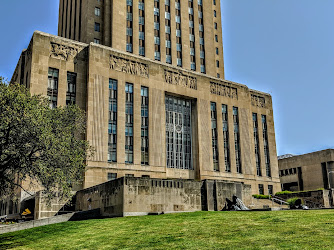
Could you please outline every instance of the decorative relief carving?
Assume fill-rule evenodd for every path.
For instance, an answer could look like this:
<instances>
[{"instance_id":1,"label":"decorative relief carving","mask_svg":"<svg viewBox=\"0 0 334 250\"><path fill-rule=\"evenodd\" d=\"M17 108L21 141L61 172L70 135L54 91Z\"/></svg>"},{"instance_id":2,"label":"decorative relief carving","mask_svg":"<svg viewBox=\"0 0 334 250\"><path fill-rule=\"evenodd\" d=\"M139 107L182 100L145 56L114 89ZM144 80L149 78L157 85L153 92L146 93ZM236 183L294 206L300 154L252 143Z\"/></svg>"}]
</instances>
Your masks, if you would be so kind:
<instances>
[{"instance_id":1,"label":"decorative relief carving","mask_svg":"<svg viewBox=\"0 0 334 250\"><path fill-rule=\"evenodd\" d=\"M210 84L210 92L213 94L230 98L234 99L238 99L238 95L237 88L236 88L226 85L223 84L212 82Z\"/></svg>"},{"instance_id":2,"label":"decorative relief carving","mask_svg":"<svg viewBox=\"0 0 334 250\"><path fill-rule=\"evenodd\" d=\"M264 108L265 106L265 98L257 95L251 94L251 104L254 106Z\"/></svg>"},{"instance_id":3,"label":"decorative relief carving","mask_svg":"<svg viewBox=\"0 0 334 250\"><path fill-rule=\"evenodd\" d=\"M117 57L113 55L110 55L110 69L134 75L139 75L139 76L148 78L149 76L149 74L148 65L141 63L129 60L123 58Z\"/></svg>"},{"instance_id":4,"label":"decorative relief carving","mask_svg":"<svg viewBox=\"0 0 334 250\"><path fill-rule=\"evenodd\" d=\"M79 49L68 46L52 42L51 43L51 50L50 57L67 61L71 58L75 58L76 57L78 53L78 50Z\"/></svg>"},{"instance_id":5,"label":"decorative relief carving","mask_svg":"<svg viewBox=\"0 0 334 250\"><path fill-rule=\"evenodd\" d=\"M165 71L165 82L169 84L182 86L185 87L197 90L197 79L194 77L186 75L180 72L174 72L166 70Z\"/></svg>"}]
</instances>

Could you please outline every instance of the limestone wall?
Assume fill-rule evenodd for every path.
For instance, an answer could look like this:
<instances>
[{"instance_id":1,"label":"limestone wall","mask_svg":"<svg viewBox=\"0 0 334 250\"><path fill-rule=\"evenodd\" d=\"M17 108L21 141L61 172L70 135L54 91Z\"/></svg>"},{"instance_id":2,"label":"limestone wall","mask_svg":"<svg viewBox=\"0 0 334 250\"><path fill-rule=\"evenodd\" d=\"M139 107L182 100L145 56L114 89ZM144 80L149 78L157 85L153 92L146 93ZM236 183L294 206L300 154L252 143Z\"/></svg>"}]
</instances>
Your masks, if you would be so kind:
<instances>
[{"instance_id":1,"label":"limestone wall","mask_svg":"<svg viewBox=\"0 0 334 250\"><path fill-rule=\"evenodd\" d=\"M112 181L77 192L77 198L76 211L84 211L100 208L102 216L132 216L154 214L180 212L191 212L204 210L215 211L221 211L225 204L226 198L232 200L233 194L243 200L246 206L251 205L251 186L240 183L214 180L199 181L193 180L171 179L160 179L127 177L123 177Z\"/></svg>"},{"instance_id":2,"label":"limestone wall","mask_svg":"<svg viewBox=\"0 0 334 250\"><path fill-rule=\"evenodd\" d=\"M124 189L124 177L116 180L110 181L97 186L92 187L77 192L76 197L76 211L85 211L100 208L102 216L123 216Z\"/></svg>"},{"instance_id":3,"label":"limestone wall","mask_svg":"<svg viewBox=\"0 0 334 250\"><path fill-rule=\"evenodd\" d=\"M135 215L143 215L153 213L163 213L197 211L201 210L201 181L185 180L169 180L142 178L126 178L124 188L124 216Z\"/></svg>"}]
</instances>

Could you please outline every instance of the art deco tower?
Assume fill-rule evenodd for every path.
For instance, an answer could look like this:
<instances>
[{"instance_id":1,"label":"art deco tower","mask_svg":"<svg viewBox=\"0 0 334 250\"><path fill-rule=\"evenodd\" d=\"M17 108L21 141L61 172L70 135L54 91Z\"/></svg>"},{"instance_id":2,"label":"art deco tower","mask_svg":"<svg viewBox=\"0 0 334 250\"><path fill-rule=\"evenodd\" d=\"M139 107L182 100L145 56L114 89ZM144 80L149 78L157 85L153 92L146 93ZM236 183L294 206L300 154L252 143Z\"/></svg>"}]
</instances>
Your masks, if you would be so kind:
<instances>
[{"instance_id":1,"label":"art deco tower","mask_svg":"<svg viewBox=\"0 0 334 250\"><path fill-rule=\"evenodd\" d=\"M214 77L224 79L224 71L220 0L113 0L60 0L58 35L67 38L87 43L93 42L138 55L198 72L204 73Z\"/></svg>"}]
</instances>

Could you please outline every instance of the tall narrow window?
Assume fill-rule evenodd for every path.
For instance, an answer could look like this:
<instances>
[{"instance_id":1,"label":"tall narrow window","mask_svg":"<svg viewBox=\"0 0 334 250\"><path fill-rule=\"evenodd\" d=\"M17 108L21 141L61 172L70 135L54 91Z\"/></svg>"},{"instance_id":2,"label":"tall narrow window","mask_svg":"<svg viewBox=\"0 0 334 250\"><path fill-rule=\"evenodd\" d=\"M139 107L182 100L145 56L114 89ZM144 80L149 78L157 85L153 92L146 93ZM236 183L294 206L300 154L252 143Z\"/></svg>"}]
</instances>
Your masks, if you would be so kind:
<instances>
[{"instance_id":1,"label":"tall narrow window","mask_svg":"<svg viewBox=\"0 0 334 250\"><path fill-rule=\"evenodd\" d=\"M145 5L144 0L139 0L138 4L139 12L139 55L144 56L145 56Z\"/></svg>"},{"instance_id":2,"label":"tall narrow window","mask_svg":"<svg viewBox=\"0 0 334 250\"><path fill-rule=\"evenodd\" d=\"M166 39L165 43L166 51L166 63L167 63L171 64L172 62L171 43L171 16L170 9L171 11L170 5L170 1L167 1L165 0L165 27Z\"/></svg>"},{"instance_id":3,"label":"tall narrow window","mask_svg":"<svg viewBox=\"0 0 334 250\"><path fill-rule=\"evenodd\" d=\"M108 162L117 162L117 81L112 79L109 79L109 117L108 138Z\"/></svg>"},{"instance_id":4,"label":"tall narrow window","mask_svg":"<svg viewBox=\"0 0 334 250\"><path fill-rule=\"evenodd\" d=\"M76 81L77 77L76 73L67 72L67 83L68 85L66 97L66 105L73 104L77 103L76 102Z\"/></svg>"},{"instance_id":5,"label":"tall narrow window","mask_svg":"<svg viewBox=\"0 0 334 250\"><path fill-rule=\"evenodd\" d=\"M99 16L98 17L100 16L100 11L101 13L100 8L96 7L95 7L95 16Z\"/></svg>"},{"instance_id":6,"label":"tall narrow window","mask_svg":"<svg viewBox=\"0 0 334 250\"><path fill-rule=\"evenodd\" d=\"M194 10L193 6L194 6L193 0L189 0L188 4L189 20L189 31L190 49L190 66L191 70L195 71L196 69L195 49L195 40L194 21Z\"/></svg>"},{"instance_id":7,"label":"tall narrow window","mask_svg":"<svg viewBox=\"0 0 334 250\"><path fill-rule=\"evenodd\" d=\"M192 154L191 137L192 133L191 122L191 101L181 98L166 95L165 101L166 113L166 140L167 166L168 168L187 169L193 169L192 164Z\"/></svg>"},{"instance_id":8,"label":"tall narrow window","mask_svg":"<svg viewBox=\"0 0 334 250\"><path fill-rule=\"evenodd\" d=\"M126 82L125 89L126 96L125 113L125 163L133 163L133 84L127 83Z\"/></svg>"},{"instance_id":9,"label":"tall narrow window","mask_svg":"<svg viewBox=\"0 0 334 250\"><path fill-rule=\"evenodd\" d=\"M268 185L268 193L269 195L273 195L273 185Z\"/></svg>"},{"instance_id":10,"label":"tall narrow window","mask_svg":"<svg viewBox=\"0 0 334 250\"><path fill-rule=\"evenodd\" d=\"M100 32L100 23L95 22L95 30L96 32Z\"/></svg>"},{"instance_id":11,"label":"tall narrow window","mask_svg":"<svg viewBox=\"0 0 334 250\"><path fill-rule=\"evenodd\" d=\"M154 56L156 61L157 59L159 62L161 58L160 51L160 5L160 1L158 0L154 0L154 36L155 52Z\"/></svg>"},{"instance_id":12,"label":"tall narrow window","mask_svg":"<svg viewBox=\"0 0 334 250\"><path fill-rule=\"evenodd\" d=\"M238 109L237 107L233 107L233 114L234 132L235 149L236 163L236 167L237 173L242 173L241 156L240 142L239 123L239 118Z\"/></svg>"},{"instance_id":13,"label":"tall narrow window","mask_svg":"<svg viewBox=\"0 0 334 250\"><path fill-rule=\"evenodd\" d=\"M253 132L254 138L255 154L255 158L257 174L258 176L262 176L260 160L259 142L258 127L258 121L257 114L255 113L253 113Z\"/></svg>"},{"instance_id":14,"label":"tall narrow window","mask_svg":"<svg viewBox=\"0 0 334 250\"><path fill-rule=\"evenodd\" d=\"M50 108L56 108L57 106L58 88L58 81L59 71L58 69L50 68L49 67L48 74L48 82L47 95L50 102Z\"/></svg>"},{"instance_id":15,"label":"tall narrow window","mask_svg":"<svg viewBox=\"0 0 334 250\"><path fill-rule=\"evenodd\" d=\"M270 157L269 152L268 134L267 131L267 124L266 115L262 115L262 125L263 135L264 151L265 159L266 173L267 177L271 177Z\"/></svg>"},{"instance_id":16,"label":"tall narrow window","mask_svg":"<svg viewBox=\"0 0 334 250\"><path fill-rule=\"evenodd\" d=\"M200 67L201 73L206 73L205 60L205 53L204 34L204 30L203 11L203 5L202 1L198 1L198 11L199 29L199 34L200 52Z\"/></svg>"},{"instance_id":17,"label":"tall narrow window","mask_svg":"<svg viewBox=\"0 0 334 250\"><path fill-rule=\"evenodd\" d=\"M133 1L131 0L127 0L127 14L126 39L126 51L132 53L133 51Z\"/></svg>"},{"instance_id":18,"label":"tall narrow window","mask_svg":"<svg viewBox=\"0 0 334 250\"><path fill-rule=\"evenodd\" d=\"M264 188L263 184L258 184L259 192L260 195L264 195Z\"/></svg>"},{"instance_id":19,"label":"tall narrow window","mask_svg":"<svg viewBox=\"0 0 334 250\"><path fill-rule=\"evenodd\" d=\"M228 119L228 114L227 105L222 104L222 111L223 129L224 148L225 167L225 171L227 172L231 172L230 161L230 155L229 142L229 138Z\"/></svg>"},{"instance_id":20,"label":"tall narrow window","mask_svg":"<svg viewBox=\"0 0 334 250\"><path fill-rule=\"evenodd\" d=\"M182 48L181 29L181 1L179 0L175 0L175 12L176 30L176 41L177 59L177 66L183 67L182 66Z\"/></svg>"},{"instance_id":21,"label":"tall narrow window","mask_svg":"<svg viewBox=\"0 0 334 250\"><path fill-rule=\"evenodd\" d=\"M141 87L141 164L144 165L149 165L149 137L148 132L149 134L149 121L148 123L149 117L149 105L148 88L146 87Z\"/></svg>"},{"instance_id":22,"label":"tall narrow window","mask_svg":"<svg viewBox=\"0 0 334 250\"><path fill-rule=\"evenodd\" d=\"M219 171L219 160L218 148L218 144L217 121L217 116L216 103L212 102L211 103L211 122L212 140L213 159L213 165L214 171Z\"/></svg>"}]
</instances>

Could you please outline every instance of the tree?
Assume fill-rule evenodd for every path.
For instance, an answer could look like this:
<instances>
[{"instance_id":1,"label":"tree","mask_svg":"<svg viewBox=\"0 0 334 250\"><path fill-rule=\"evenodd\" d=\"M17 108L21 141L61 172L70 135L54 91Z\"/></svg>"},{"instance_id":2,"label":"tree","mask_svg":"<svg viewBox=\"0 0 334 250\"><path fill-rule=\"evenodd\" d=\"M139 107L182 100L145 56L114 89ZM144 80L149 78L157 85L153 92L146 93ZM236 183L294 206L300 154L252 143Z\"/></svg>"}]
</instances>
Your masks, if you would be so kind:
<instances>
[{"instance_id":1,"label":"tree","mask_svg":"<svg viewBox=\"0 0 334 250\"><path fill-rule=\"evenodd\" d=\"M84 112L77 105L70 105L53 109L49 108L49 102L46 98L39 95L31 95L29 91L22 86L17 84L13 84L7 85L3 78L0 78L0 195L8 194L17 187L22 187L23 181L36 183L42 187L46 196L50 198L56 195L61 198L68 198L71 194L72 187L82 181L87 159L93 152L88 142L84 140L85 127L86 121Z\"/></svg>"}]
</instances>

